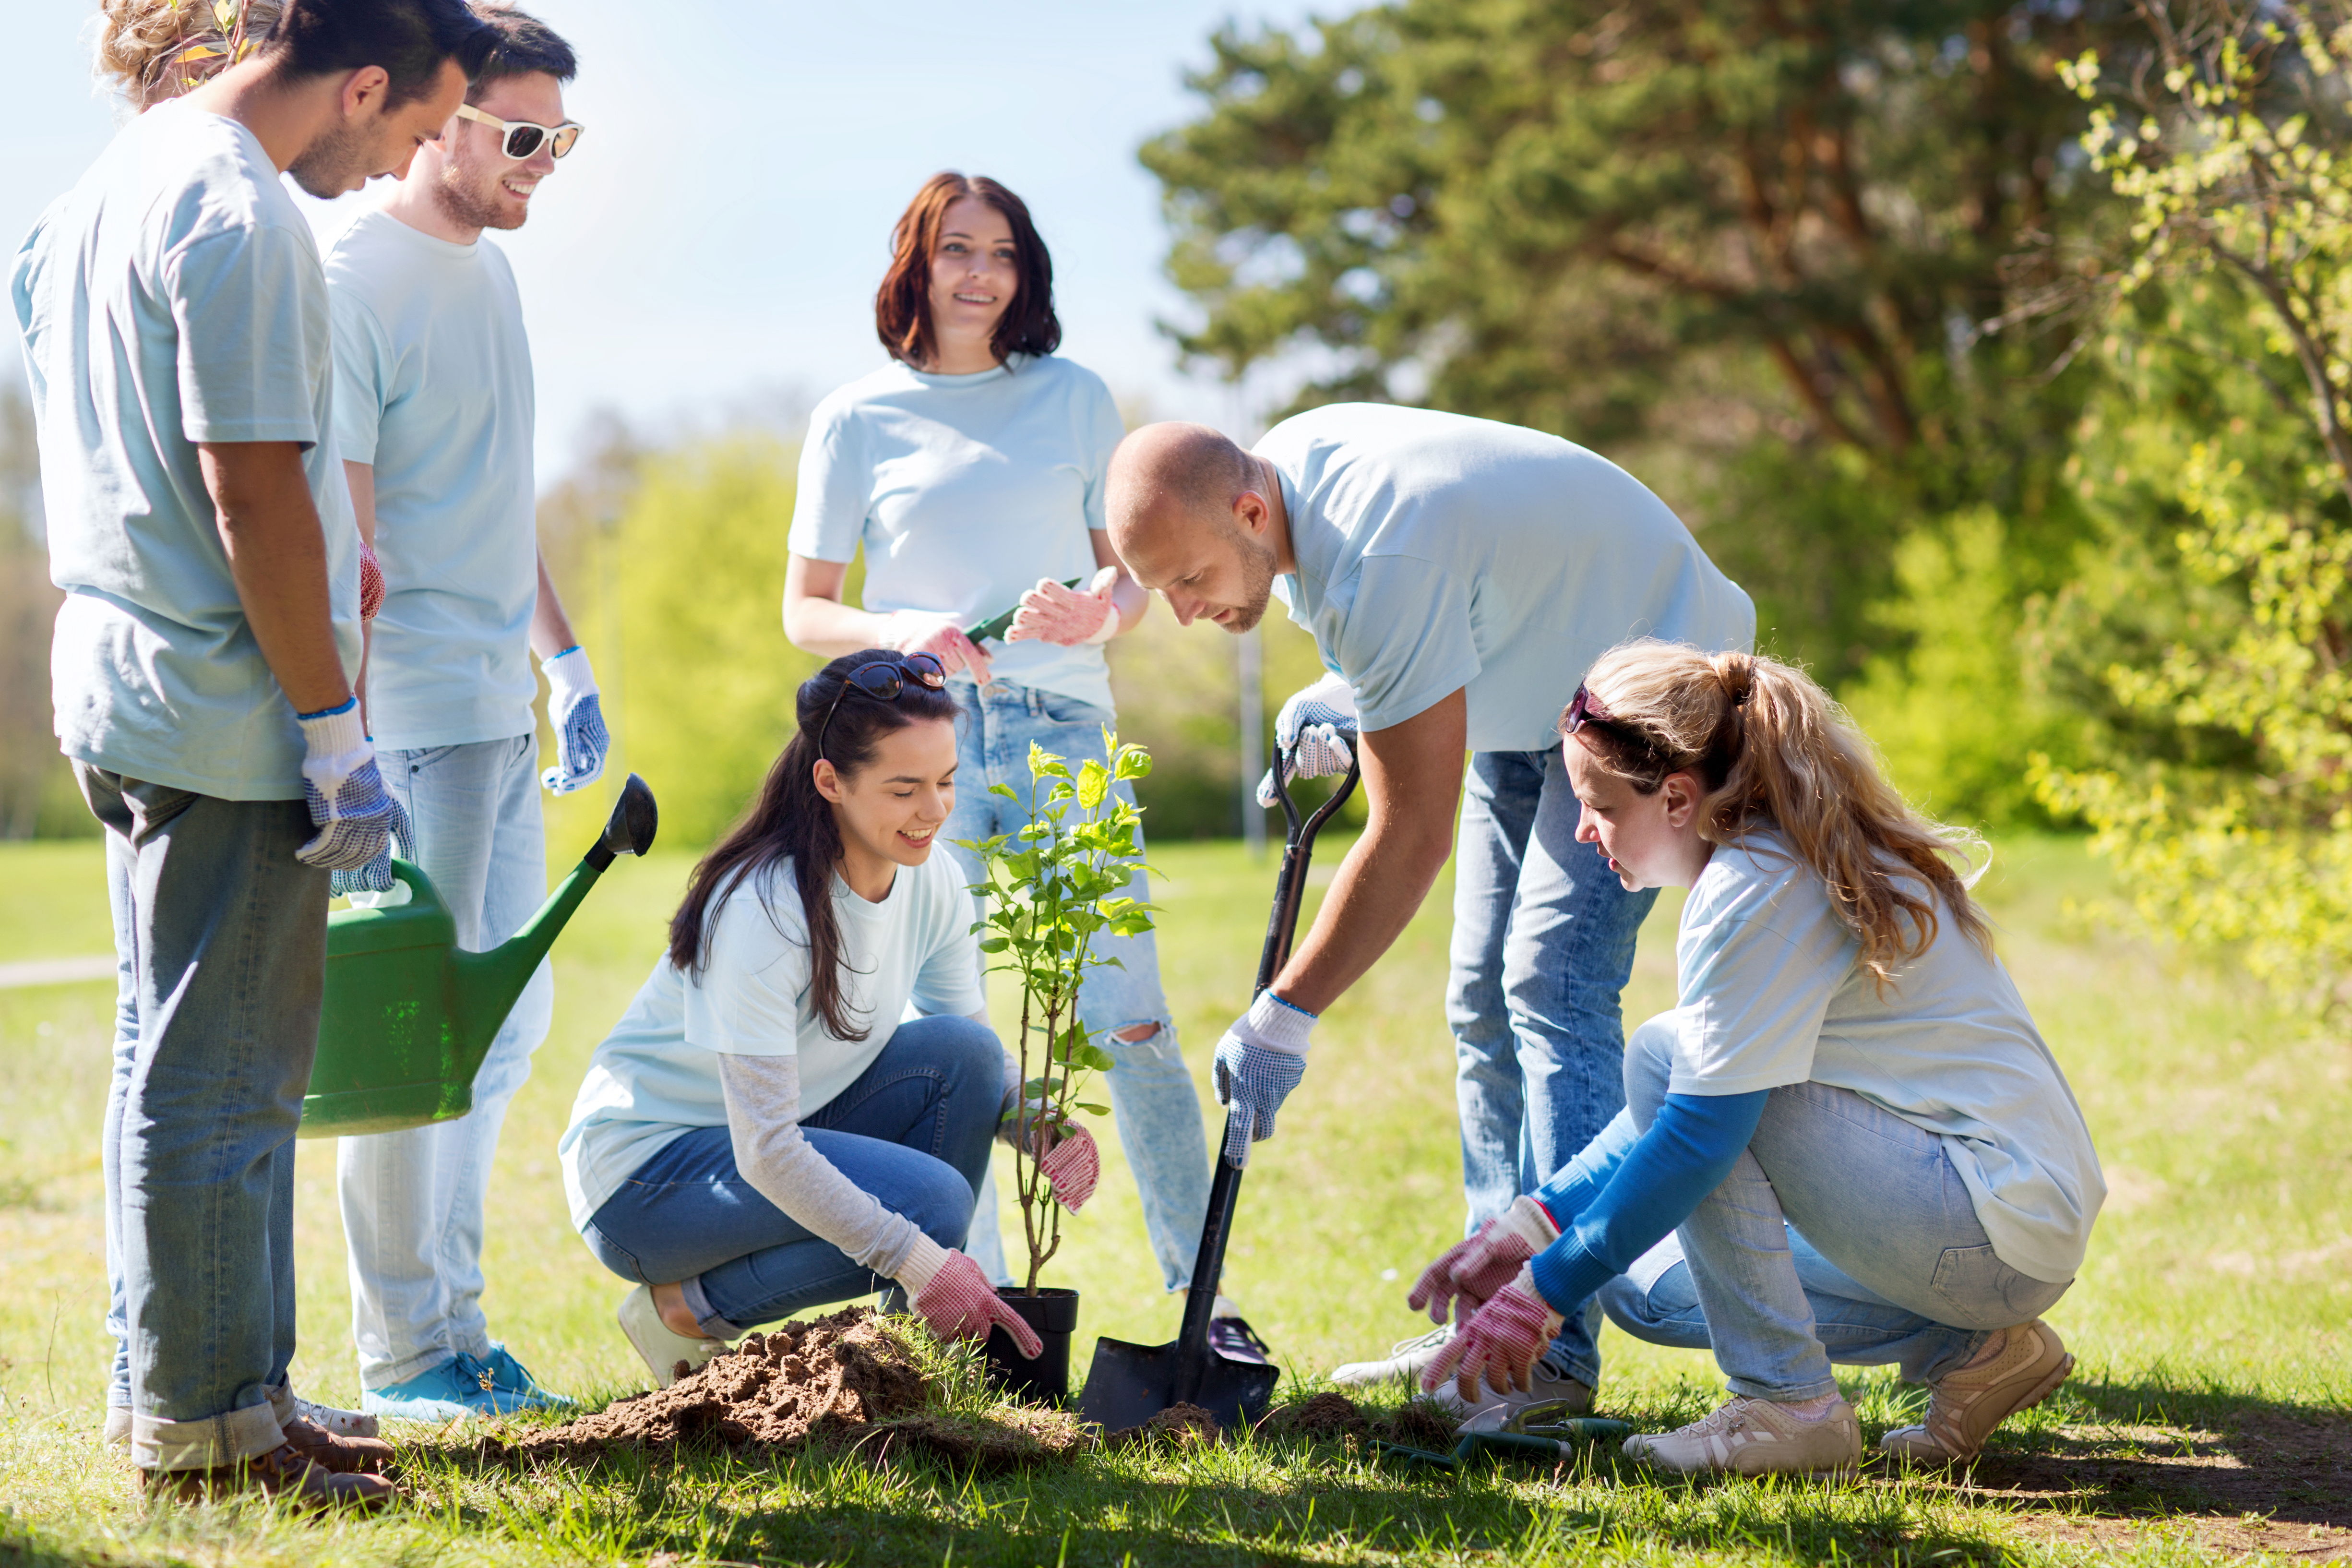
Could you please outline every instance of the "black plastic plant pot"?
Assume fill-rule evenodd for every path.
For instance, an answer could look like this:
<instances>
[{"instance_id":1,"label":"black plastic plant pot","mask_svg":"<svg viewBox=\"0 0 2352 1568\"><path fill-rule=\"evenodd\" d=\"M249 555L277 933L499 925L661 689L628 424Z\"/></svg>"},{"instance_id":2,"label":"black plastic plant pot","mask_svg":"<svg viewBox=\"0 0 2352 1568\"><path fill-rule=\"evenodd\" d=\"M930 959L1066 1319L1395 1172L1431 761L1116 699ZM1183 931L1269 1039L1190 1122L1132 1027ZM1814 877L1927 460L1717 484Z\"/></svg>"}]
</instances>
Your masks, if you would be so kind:
<instances>
[{"instance_id":1,"label":"black plastic plant pot","mask_svg":"<svg viewBox=\"0 0 2352 1568\"><path fill-rule=\"evenodd\" d=\"M1023 1357L1007 1331L1000 1326L992 1329L984 1347L992 1381L1017 1399L1043 1403L1059 1402L1068 1395L1070 1342L1077 1325L1080 1293L1063 1288L1043 1288L1034 1296L1009 1289L999 1293L1002 1299L1025 1321L1044 1342L1040 1355L1034 1359Z\"/></svg>"}]
</instances>

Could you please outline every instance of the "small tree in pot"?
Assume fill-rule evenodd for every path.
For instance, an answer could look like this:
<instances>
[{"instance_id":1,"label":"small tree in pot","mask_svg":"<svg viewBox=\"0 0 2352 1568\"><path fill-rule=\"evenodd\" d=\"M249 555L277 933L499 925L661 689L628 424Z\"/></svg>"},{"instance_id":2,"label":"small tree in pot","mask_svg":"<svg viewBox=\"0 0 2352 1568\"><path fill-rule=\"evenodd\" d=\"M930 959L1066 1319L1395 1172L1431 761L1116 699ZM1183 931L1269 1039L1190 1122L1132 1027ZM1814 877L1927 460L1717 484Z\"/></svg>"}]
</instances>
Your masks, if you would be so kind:
<instances>
[{"instance_id":1,"label":"small tree in pot","mask_svg":"<svg viewBox=\"0 0 2352 1568\"><path fill-rule=\"evenodd\" d=\"M1025 795L1002 783L991 790L1024 806L1029 821L1015 832L962 843L983 861L985 878L971 889L987 900L979 944L993 970L1016 975L1021 990L1017 1050L1021 1069L1021 1134L1015 1140L1015 1187L1029 1261L1024 1288L1008 1299L1048 1342L1045 1355L1029 1364L993 1335L990 1350L1010 1381L1052 1397L1066 1392L1068 1338L1076 1324L1076 1292L1040 1290L1039 1275L1061 1245L1063 1211L1039 1163L1052 1140L1075 1126L1074 1112L1105 1114L1105 1108L1079 1098L1088 1075L1112 1068L1111 1056L1090 1039L1077 1005L1088 970L1119 962L1095 951L1099 935L1137 935L1151 930L1150 905L1126 893L1140 864L1138 837L1140 810L1116 792L1113 784L1149 774L1149 752L1105 728L1108 764L1087 760L1073 772L1066 760L1033 743L1029 756L1030 784Z\"/></svg>"}]
</instances>

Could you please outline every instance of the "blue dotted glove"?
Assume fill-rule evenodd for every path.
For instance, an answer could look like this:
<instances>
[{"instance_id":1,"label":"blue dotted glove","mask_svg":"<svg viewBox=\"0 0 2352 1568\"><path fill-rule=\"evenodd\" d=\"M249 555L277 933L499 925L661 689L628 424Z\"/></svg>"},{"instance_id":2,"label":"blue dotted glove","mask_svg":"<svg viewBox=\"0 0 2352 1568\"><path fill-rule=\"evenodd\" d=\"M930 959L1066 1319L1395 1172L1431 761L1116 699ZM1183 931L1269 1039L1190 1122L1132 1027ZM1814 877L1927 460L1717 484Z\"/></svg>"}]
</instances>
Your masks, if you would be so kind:
<instances>
[{"instance_id":1,"label":"blue dotted glove","mask_svg":"<svg viewBox=\"0 0 2352 1568\"><path fill-rule=\"evenodd\" d=\"M1276 727L1277 766L1285 767L1284 780L1344 773L1354 762L1350 742L1358 734L1359 718L1351 688L1339 674L1328 674L1288 699L1279 711ZM1278 803L1271 768L1258 784L1255 797L1261 806L1271 808Z\"/></svg>"},{"instance_id":2,"label":"blue dotted glove","mask_svg":"<svg viewBox=\"0 0 2352 1568\"><path fill-rule=\"evenodd\" d=\"M611 741L602 714L599 692L585 651L576 644L541 665L550 685L549 718L557 738L559 764L542 772L542 785L557 795L572 793L594 784L601 776Z\"/></svg>"},{"instance_id":3,"label":"blue dotted glove","mask_svg":"<svg viewBox=\"0 0 2352 1568\"><path fill-rule=\"evenodd\" d=\"M355 698L333 709L297 716L307 745L302 768L306 803L318 833L296 852L303 863L334 871L359 872L378 859L385 859L384 886L389 887L388 852L393 835L409 837L407 815L383 784L371 740L364 733Z\"/></svg>"},{"instance_id":4,"label":"blue dotted glove","mask_svg":"<svg viewBox=\"0 0 2352 1568\"><path fill-rule=\"evenodd\" d=\"M1249 1011L1228 1029L1215 1050L1213 1075L1217 1100L1229 1110L1223 1157L1237 1167L1246 1166L1250 1143L1273 1136L1276 1110L1303 1078L1308 1037L1318 1016L1281 1001L1269 990L1259 994Z\"/></svg>"}]
</instances>

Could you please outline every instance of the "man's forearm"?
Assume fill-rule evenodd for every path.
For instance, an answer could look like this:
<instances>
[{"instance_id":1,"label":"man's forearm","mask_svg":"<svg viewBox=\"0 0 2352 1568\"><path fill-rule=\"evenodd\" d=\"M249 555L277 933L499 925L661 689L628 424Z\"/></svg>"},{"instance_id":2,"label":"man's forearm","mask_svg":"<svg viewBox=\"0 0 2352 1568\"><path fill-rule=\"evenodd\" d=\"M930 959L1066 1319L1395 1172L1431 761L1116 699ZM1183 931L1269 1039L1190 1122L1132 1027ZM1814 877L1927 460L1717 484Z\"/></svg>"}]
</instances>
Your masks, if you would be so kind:
<instances>
[{"instance_id":1,"label":"man's forearm","mask_svg":"<svg viewBox=\"0 0 2352 1568\"><path fill-rule=\"evenodd\" d=\"M333 631L324 537L297 442L201 444L199 464L216 509L216 522L242 608L265 660L298 713L337 707L352 696Z\"/></svg>"},{"instance_id":2,"label":"man's forearm","mask_svg":"<svg viewBox=\"0 0 2352 1568\"><path fill-rule=\"evenodd\" d=\"M577 646L578 640L564 610L542 552L537 555L538 592L529 637L532 650L542 662Z\"/></svg>"}]
</instances>

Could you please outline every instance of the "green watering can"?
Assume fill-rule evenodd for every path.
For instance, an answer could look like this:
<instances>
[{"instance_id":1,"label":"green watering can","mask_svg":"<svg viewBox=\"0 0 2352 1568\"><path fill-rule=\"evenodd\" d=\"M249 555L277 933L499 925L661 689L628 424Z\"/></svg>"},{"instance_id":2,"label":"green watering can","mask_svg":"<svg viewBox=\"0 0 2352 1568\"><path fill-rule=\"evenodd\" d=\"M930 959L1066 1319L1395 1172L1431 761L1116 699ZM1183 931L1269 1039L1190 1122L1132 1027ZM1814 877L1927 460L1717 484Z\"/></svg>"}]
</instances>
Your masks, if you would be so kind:
<instances>
[{"instance_id":1,"label":"green watering can","mask_svg":"<svg viewBox=\"0 0 2352 1568\"><path fill-rule=\"evenodd\" d=\"M393 874L413 895L404 905L341 910L329 917L326 974L319 1047L298 1134L304 1138L364 1134L409 1128L463 1116L471 1109L473 1079L516 1001L575 909L617 854L643 855L654 841L658 818L653 794L638 775L631 773L598 840L518 934L491 951L476 953L457 949L454 919L424 870L407 860L393 859Z\"/></svg>"}]
</instances>

